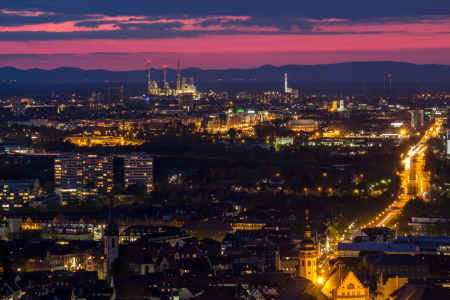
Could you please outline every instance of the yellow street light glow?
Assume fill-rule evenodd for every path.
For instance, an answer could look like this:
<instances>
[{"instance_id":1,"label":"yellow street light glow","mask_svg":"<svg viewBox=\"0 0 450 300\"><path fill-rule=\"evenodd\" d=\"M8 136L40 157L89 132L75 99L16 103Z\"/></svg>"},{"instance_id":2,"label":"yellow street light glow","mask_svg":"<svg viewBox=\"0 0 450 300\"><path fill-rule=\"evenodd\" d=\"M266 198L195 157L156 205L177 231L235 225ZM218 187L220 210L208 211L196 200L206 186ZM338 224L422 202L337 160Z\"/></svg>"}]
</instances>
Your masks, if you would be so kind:
<instances>
[{"instance_id":1,"label":"yellow street light glow","mask_svg":"<svg viewBox=\"0 0 450 300\"><path fill-rule=\"evenodd\" d=\"M319 284L323 284L324 281L322 277L320 277L319 279L318 277L318 282Z\"/></svg>"}]
</instances>

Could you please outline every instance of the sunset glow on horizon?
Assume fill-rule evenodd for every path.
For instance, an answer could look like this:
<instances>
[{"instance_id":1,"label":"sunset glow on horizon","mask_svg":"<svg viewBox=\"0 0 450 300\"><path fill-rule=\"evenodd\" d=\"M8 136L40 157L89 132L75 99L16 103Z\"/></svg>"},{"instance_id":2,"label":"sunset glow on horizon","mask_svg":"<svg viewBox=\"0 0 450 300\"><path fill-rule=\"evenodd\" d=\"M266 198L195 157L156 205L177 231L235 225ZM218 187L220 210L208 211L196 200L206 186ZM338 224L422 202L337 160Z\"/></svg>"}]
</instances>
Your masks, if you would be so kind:
<instances>
[{"instance_id":1,"label":"sunset glow on horizon","mask_svg":"<svg viewBox=\"0 0 450 300\"><path fill-rule=\"evenodd\" d=\"M276 66L291 64L308 65L357 61L401 61L419 64L439 64L450 65L449 53L450 45L450 17L441 15L437 10L435 15L386 16L351 19L338 12L335 17L279 16L238 15L225 14L205 15L173 14L159 15L129 13L125 10L114 14L100 13L96 11L79 13L62 8L53 11L49 8L39 7L33 9L0 8L0 67L10 66L22 69L38 68L51 69L66 66L87 69L129 70L143 69L147 60L152 59L156 68L178 59L183 60L183 67L197 67L205 69L248 68L269 64Z\"/></svg>"}]
</instances>

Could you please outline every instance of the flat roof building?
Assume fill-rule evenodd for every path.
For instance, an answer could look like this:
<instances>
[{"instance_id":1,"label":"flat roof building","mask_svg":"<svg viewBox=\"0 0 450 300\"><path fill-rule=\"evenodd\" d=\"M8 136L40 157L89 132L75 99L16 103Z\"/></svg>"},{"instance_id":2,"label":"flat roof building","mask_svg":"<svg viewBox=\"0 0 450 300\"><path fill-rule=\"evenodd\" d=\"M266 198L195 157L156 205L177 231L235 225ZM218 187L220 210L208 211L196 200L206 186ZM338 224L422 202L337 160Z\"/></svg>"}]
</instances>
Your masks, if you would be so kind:
<instances>
[{"instance_id":1,"label":"flat roof building","mask_svg":"<svg viewBox=\"0 0 450 300\"><path fill-rule=\"evenodd\" d=\"M83 164L84 184L93 183L98 190L101 191L110 192L113 186L113 158L108 155L89 154L84 157Z\"/></svg>"},{"instance_id":2,"label":"flat roof building","mask_svg":"<svg viewBox=\"0 0 450 300\"><path fill-rule=\"evenodd\" d=\"M25 204L29 202L30 182L27 178L23 180L8 180L0 181L0 203L3 210L10 210L16 208L21 208Z\"/></svg>"},{"instance_id":3,"label":"flat roof building","mask_svg":"<svg viewBox=\"0 0 450 300\"><path fill-rule=\"evenodd\" d=\"M148 192L153 191L153 161L152 156L144 152L132 152L125 157L124 162L124 171L125 189L131 184L141 184L146 186Z\"/></svg>"},{"instance_id":4,"label":"flat roof building","mask_svg":"<svg viewBox=\"0 0 450 300\"><path fill-rule=\"evenodd\" d=\"M109 87L108 90L108 108L111 109L117 106L119 106L123 105L123 88L121 87Z\"/></svg>"}]
</instances>

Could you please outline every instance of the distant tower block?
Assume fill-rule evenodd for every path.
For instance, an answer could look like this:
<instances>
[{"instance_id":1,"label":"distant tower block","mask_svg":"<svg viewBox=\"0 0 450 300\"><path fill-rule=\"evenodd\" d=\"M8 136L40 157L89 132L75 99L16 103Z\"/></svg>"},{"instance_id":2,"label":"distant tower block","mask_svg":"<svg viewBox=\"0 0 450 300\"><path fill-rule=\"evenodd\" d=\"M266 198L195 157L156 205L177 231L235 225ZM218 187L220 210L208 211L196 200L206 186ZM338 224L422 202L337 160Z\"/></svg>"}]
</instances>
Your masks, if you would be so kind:
<instances>
[{"instance_id":1,"label":"distant tower block","mask_svg":"<svg viewBox=\"0 0 450 300\"><path fill-rule=\"evenodd\" d=\"M152 93L151 89L151 85L150 70L150 65L151 61L148 61L148 94L151 94Z\"/></svg>"},{"instance_id":2,"label":"distant tower block","mask_svg":"<svg viewBox=\"0 0 450 300\"><path fill-rule=\"evenodd\" d=\"M178 59L177 64L177 93L179 93L181 89L180 72L180 62Z\"/></svg>"},{"instance_id":3,"label":"distant tower block","mask_svg":"<svg viewBox=\"0 0 450 300\"><path fill-rule=\"evenodd\" d=\"M164 90L168 89L167 88L166 73L166 65L164 65Z\"/></svg>"},{"instance_id":4,"label":"distant tower block","mask_svg":"<svg viewBox=\"0 0 450 300\"><path fill-rule=\"evenodd\" d=\"M285 91L286 93L290 91L288 89L287 78L287 73L285 73Z\"/></svg>"}]
</instances>

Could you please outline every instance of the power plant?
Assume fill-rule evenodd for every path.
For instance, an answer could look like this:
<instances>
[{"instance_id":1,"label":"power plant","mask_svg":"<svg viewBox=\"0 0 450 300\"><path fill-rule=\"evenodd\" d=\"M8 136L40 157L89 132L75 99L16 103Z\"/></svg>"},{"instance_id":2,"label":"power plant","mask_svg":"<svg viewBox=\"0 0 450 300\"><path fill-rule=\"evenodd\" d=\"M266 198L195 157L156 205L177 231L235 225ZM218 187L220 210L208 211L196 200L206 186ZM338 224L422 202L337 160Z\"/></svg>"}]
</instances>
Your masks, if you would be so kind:
<instances>
[{"instance_id":1,"label":"power plant","mask_svg":"<svg viewBox=\"0 0 450 300\"><path fill-rule=\"evenodd\" d=\"M292 95L293 91L291 87L290 89L288 86L287 79L287 73L285 73L285 85L284 92L287 93L291 93Z\"/></svg>"},{"instance_id":2,"label":"power plant","mask_svg":"<svg viewBox=\"0 0 450 300\"><path fill-rule=\"evenodd\" d=\"M287 79L287 73L285 73L285 92L288 93L289 92L288 88Z\"/></svg>"},{"instance_id":3,"label":"power plant","mask_svg":"<svg viewBox=\"0 0 450 300\"><path fill-rule=\"evenodd\" d=\"M169 88L169 85L167 81L167 65L163 65L164 71L163 85L160 89L156 81L151 82L150 71L150 62L152 61L148 61L148 89L147 93L148 95L163 96L175 96L181 93L180 80L180 61L177 61L177 88L176 90L172 89Z\"/></svg>"},{"instance_id":4,"label":"power plant","mask_svg":"<svg viewBox=\"0 0 450 300\"><path fill-rule=\"evenodd\" d=\"M177 94L180 93L181 88L180 87L181 82L180 81L180 62L178 59L177 64Z\"/></svg>"},{"instance_id":5,"label":"power plant","mask_svg":"<svg viewBox=\"0 0 450 300\"><path fill-rule=\"evenodd\" d=\"M150 69L150 65L151 61L148 61L148 94L151 94L151 84Z\"/></svg>"},{"instance_id":6,"label":"power plant","mask_svg":"<svg viewBox=\"0 0 450 300\"><path fill-rule=\"evenodd\" d=\"M163 65L164 71L163 85L160 89L156 81L151 81L150 72L150 61L148 61L148 95L163 96L178 96L180 109L186 110L188 111L192 110L194 100L198 100L199 96L197 92L196 86L194 84L194 77L184 78L183 77L181 81L180 66L180 62L178 59L177 64L177 82L176 89L170 89L167 80L167 66Z\"/></svg>"}]
</instances>

